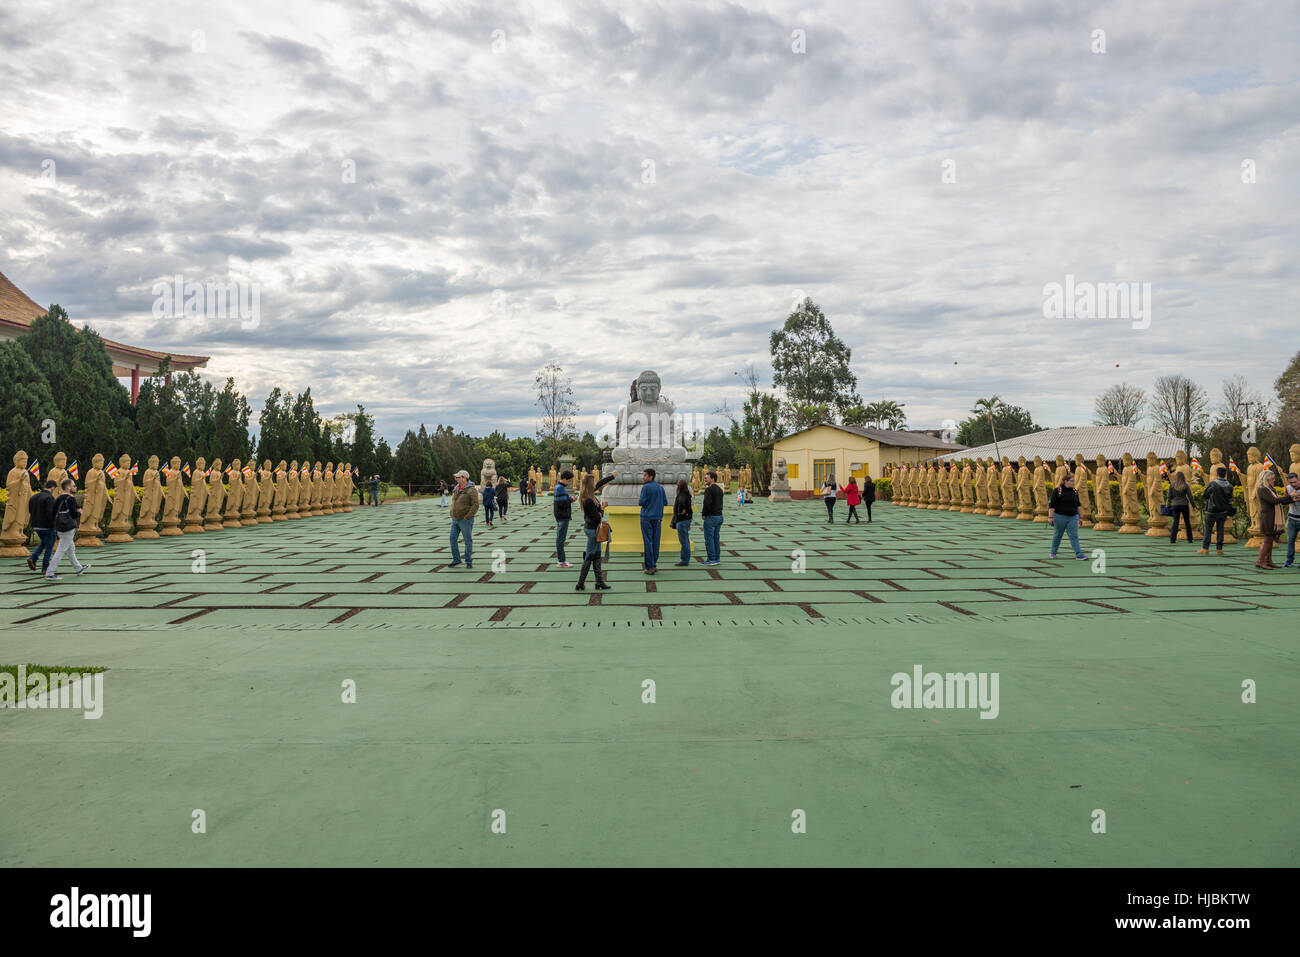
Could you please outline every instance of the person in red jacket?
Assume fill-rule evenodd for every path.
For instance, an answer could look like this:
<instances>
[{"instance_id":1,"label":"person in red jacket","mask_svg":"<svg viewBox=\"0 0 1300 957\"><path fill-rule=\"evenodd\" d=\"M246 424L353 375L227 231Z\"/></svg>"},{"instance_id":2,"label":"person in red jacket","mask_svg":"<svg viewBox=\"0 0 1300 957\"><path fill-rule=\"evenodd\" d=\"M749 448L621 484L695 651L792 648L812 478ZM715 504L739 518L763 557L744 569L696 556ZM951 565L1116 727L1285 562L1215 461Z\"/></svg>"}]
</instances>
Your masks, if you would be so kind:
<instances>
[{"instance_id":1,"label":"person in red jacket","mask_svg":"<svg viewBox=\"0 0 1300 957\"><path fill-rule=\"evenodd\" d=\"M845 495L845 500L848 506L848 514L846 518L846 524L851 521L855 521L860 524L860 517L857 516L856 509L857 505L861 504L861 499L860 492L854 477L850 477L848 485L839 490Z\"/></svg>"}]
</instances>

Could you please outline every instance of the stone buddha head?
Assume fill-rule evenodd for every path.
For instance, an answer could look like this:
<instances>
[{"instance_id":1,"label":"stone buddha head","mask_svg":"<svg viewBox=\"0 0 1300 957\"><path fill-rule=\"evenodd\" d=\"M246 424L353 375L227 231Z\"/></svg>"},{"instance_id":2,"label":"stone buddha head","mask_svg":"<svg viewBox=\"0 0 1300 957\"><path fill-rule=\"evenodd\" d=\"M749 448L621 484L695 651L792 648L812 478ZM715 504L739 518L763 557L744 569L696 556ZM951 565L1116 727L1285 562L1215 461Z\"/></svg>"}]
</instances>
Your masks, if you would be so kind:
<instances>
[{"instance_id":1,"label":"stone buddha head","mask_svg":"<svg viewBox=\"0 0 1300 957\"><path fill-rule=\"evenodd\" d=\"M148 468L155 470L158 468L159 462L159 457L156 455L150 455L148 462Z\"/></svg>"},{"instance_id":2,"label":"stone buddha head","mask_svg":"<svg viewBox=\"0 0 1300 957\"><path fill-rule=\"evenodd\" d=\"M14 467L21 469L26 469L28 464L28 457L26 452L20 450L13 455L12 460Z\"/></svg>"},{"instance_id":3,"label":"stone buddha head","mask_svg":"<svg viewBox=\"0 0 1300 957\"><path fill-rule=\"evenodd\" d=\"M179 456L173 456L169 463L169 470L178 472L180 470L181 460Z\"/></svg>"},{"instance_id":4,"label":"stone buddha head","mask_svg":"<svg viewBox=\"0 0 1300 957\"><path fill-rule=\"evenodd\" d=\"M60 451L55 454L53 458L54 467L58 469L66 469L67 459L66 453Z\"/></svg>"},{"instance_id":5,"label":"stone buddha head","mask_svg":"<svg viewBox=\"0 0 1300 957\"><path fill-rule=\"evenodd\" d=\"M206 468L206 462L204 457L201 456L196 458L193 473L195 480L201 477Z\"/></svg>"},{"instance_id":6,"label":"stone buddha head","mask_svg":"<svg viewBox=\"0 0 1300 957\"><path fill-rule=\"evenodd\" d=\"M637 378L635 382L635 389L637 400L641 402L653 405L659 401L661 389L661 381L659 375L652 370L645 370Z\"/></svg>"},{"instance_id":7,"label":"stone buddha head","mask_svg":"<svg viewBox=\"0 0 1300 957\"><path fill-rule=\"evenodd\" d=\"M104 455L97 453L92 457L92 467L98 469L102 469L104 462Z\"/></svg>"}]
</instances>

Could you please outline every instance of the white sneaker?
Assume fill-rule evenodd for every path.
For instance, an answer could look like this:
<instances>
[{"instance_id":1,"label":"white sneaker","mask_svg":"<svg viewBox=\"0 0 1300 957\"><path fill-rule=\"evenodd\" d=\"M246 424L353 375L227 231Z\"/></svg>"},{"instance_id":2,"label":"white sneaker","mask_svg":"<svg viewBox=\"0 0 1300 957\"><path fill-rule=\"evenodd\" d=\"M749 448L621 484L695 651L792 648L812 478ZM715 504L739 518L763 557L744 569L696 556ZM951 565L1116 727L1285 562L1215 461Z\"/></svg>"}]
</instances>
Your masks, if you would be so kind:
<instances>
[{"instance_id":1,"label":"white sneaker","mask_svg":"<svg viewBox=\"0 0 1300 957\"><path fill-rule=\"evenodd\" d=\"M48 574L44 576L44 580L54 582L62 581L62 577L57 575L48 575Z\"/></svg>"},{"instance_id":2,"label":"white sneaker","mask_svg":"<svg viewBox=\"0 0 1300 957\"><path fill-rule=\"evenodd\" d=\"M570 563L566 562L557 563L556 567L561 568L571 568L574 566Z\"/></svg>"},{"instance_id":3,"label":"white sneaker","mask_svg":"<svg viewBox=\"0 0 1300 957\"><path fill-rule=\"evenodd\" d=\"M91 568L91 565L88 563L83 565L77 570L76 574L79 575L83 574L86 571Z\"/></svg>"}]
</instances>

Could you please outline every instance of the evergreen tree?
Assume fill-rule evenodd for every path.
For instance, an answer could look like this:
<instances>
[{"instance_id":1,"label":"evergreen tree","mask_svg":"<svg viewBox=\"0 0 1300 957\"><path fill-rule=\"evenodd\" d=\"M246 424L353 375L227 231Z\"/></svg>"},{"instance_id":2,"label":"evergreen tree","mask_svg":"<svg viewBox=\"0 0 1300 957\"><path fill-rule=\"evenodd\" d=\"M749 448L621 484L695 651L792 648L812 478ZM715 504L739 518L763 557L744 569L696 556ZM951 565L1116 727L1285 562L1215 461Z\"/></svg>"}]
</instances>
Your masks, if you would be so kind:
<instances>
[{"instance_id":1,"label":"evergreen tree","mask_svg":"<svg viewBox=\"0 0 1300 957\"><path fill-rule=\"evenodd\" d=\"M393 454L386 440L382 437L377 444L375 455L375 469L370 473L366 473L364 469L360 472L363 476L367 474L378 474L386 479L392 474Z\"/></svg>"},{"instance_id":2,"label":"evergreen tree","mask_svg":"<svg viewBox=\"0 0 1300 957\"><path fill-rule=\"evenodd\" d=\"M58 411L49 385L22 345L15 341L0 341L0 381L5 385L0 391L0 448L4 455L4 470L11 468L9 457L19 450L27 451L30 461L41 461L42 475L46 474L55 452L59 450L58 444L45 444L42 439L50 425L54 425L57 439Z\"/></svg>"},{"instance_id":3,"label":"evergreen tree","mask_svg":"<svg viewBox=\"0 0 1300 957\"><path fill-rule=\"evenodd\" d=\"M378 466L374 442L374 418L366 413L363 405L358 404L354 419L355 424L351 449L343 456L365 475L376 474Z\"/></svg>"}]
</instances>

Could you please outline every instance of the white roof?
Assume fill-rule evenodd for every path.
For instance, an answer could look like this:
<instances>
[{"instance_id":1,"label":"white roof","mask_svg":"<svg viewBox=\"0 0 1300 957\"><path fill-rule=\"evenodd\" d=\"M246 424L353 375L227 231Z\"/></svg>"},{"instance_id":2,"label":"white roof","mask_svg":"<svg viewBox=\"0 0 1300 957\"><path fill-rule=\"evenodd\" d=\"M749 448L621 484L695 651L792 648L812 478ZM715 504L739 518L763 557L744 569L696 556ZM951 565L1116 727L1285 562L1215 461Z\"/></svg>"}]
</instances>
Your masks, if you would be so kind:
<instances>
[{"instance_id":1,"label":"white roof","mask_svg":"<svg viewBox=\"0 0 1300 957\"><path fill-rule=\"evenodd\" d=\"M1014 461L1021 455L1030 460L1036 455L1053 460L1059 454L1071 459L1081 452L1088 461L1101 454L1110 459L1121 459L1126 451L1137 460L1145 459L1148 452L1155 452L1159 458L1171 458L1184 447L1184 440L1179 437L1147 432L1122 426L1086 426L1082 427L1065 427L1038 432L999 441L996 445L990 444L940 456L941 460L959 461L966 458L985 458L1003 455ZM1199 455L1199 449L1193 444L1192 455Z\"/></svg>"}]
</instances>

